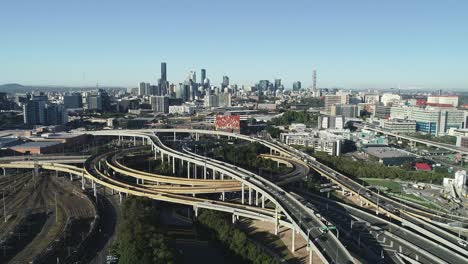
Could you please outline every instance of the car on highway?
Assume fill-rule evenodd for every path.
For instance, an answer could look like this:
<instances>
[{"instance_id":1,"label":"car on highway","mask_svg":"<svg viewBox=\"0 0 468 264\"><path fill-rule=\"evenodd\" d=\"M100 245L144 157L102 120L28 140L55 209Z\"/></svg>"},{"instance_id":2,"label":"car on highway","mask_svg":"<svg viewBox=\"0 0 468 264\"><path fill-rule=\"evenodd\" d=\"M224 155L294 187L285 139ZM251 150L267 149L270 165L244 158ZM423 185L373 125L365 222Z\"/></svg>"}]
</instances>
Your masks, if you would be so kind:
<instances>
[{"instance_id":1,"label":"car on highway","mask_svg":"<svg viewBox=\"0 0 468 264\"><path fill-rule=\"evenodd\" d=\"M458 242L457 240L458 244L464 247L467 247L468 246L468 242L464 240L458 240Z\"/></svg>"}]
</instances>

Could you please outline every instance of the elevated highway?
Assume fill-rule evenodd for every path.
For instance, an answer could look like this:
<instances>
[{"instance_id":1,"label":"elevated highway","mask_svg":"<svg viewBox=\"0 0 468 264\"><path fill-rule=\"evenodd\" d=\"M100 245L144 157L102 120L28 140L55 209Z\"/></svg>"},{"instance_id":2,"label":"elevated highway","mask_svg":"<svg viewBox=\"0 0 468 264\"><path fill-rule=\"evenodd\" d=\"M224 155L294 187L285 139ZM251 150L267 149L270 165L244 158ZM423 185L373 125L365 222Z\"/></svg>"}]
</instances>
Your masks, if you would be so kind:
<instances>
[{"instance_id":1,"label":"elevated highway","mask_svg":"<svg viewBox=\"0 0 468 264\"><path fill-rule=\"evenodd\" d=\"M278 186L262 178L257 175L227 163L220 164L213 160L208 158L195 157L186 153L179 152L164 145L155 134L151 134L151 132L162 133L174 133L174 138L176 138L176 133L192 133L197 139L200 134L204 134L217 136L236 137L253 142L258 140L252 137L217 131L194 130L182 129L167 129L165 130L148 130L128 131L124 130L114 131L93 131L87 133L97 136L114 136L120 139L125 138L135 141L141 140L143 144L150 144L156 157L160 155L162 160L169 163L175 169L176 160L181 163L186 163L188 168L195 166L199 166L203 168L204 172L211 171L211 175L215 178L230 178L241 182L242 204L245 204L245 190L248 189L248 202L251 206L254 200L257 205L261 197L262 209L266 201L272 202L275 206L275 227L276 233L282 214L290 227L301 234L308 242L309 248L313 250L325 263L353 263L354 259L345 248L331 232L323 233L319 227L323 227L323 223L307 210L305 206ZM271 145L271 154L276 153L286 156L280 152L282 148ZM307 222L303 221L303 218L311 219ZM190 179L190 168L187 172ZM254 193L256 198L260 195L259 199L254 199ZM149 197L155 199L162 197ZM320 237L326 237L323 239L317 239Z\"/></svg>"}]
</instances>

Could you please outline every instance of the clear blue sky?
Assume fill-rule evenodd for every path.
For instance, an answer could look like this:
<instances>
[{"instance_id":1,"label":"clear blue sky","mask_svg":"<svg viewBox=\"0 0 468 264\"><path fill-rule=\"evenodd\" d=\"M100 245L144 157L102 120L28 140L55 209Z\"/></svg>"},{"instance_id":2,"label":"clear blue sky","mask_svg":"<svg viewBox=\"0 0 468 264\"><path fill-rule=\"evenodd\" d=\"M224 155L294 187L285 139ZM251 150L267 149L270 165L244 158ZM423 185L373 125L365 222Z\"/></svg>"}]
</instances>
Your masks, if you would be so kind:
<instances>
[{"instance_id":1,"label":"clear blue sky","mask_svg":"<svg viewBox=\"0 0 468 264\"><path fill-rule=\"evenodd\" d=\"M0 83L47 84L75 86L100 84L131 87L140 81L155 82L160 76L160 61L168 62L168 79L172 82L181 82L190 70L196 70L199 79L201 68L206 68L208 77L218 85L225 74L238 84L253 84L260 79L281 78L288 88L297 79L310 86L312 69L317 68L319 87L369 88L406 87L437 88L468 88L468 0L393 0L389 1L363 0L298 1L250 0L223 1L217 0L155 0L151 1L85 0L2 0L0 4Z\"/></svg>"}]
</instances>

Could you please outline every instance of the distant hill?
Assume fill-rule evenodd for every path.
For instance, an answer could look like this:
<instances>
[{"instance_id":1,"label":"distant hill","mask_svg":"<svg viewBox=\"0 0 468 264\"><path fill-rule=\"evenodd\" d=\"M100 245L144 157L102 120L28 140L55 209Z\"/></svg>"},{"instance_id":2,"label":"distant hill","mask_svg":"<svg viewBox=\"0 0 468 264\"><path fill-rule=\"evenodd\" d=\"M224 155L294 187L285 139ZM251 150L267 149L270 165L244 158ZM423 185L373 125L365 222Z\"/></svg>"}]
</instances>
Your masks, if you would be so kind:
<instances>
[{"instance_id":1,"label":"distant hill","mask_svg":"<svg viewBox=\"0 0 468 264\"><path fill-rule=\"evenodd\" d=\"M56 86L28 86L15 83L8 83L10 84L6 84L0 85L0 92L4 92L12 94L15 93L41 92L51 92L55 91L59 92L72 91L85 91L96 90L96 87L78 87ZM99 89L122 89L126 90L126 88L122 87L99 87Z\"/></svg>"}]
</instances>

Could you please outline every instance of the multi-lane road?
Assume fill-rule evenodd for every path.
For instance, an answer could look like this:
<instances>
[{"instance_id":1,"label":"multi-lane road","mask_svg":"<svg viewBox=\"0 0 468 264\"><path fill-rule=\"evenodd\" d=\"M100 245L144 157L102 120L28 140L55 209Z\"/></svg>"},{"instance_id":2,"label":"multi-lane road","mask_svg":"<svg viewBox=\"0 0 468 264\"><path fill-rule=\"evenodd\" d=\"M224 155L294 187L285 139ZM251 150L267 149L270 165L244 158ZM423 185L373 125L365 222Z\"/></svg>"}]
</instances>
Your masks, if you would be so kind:
<instances>
[{"instance_id":1,"label":"multi-lane road","mask_svg":"<svg viewBox=\"0 0 468 264\"><path fill-rule=\"evenodd\" d=\"M388 241L392 240L395 246L407 243L406 247L419 250L419 256L427 260L432 258L450 263L461 263L468 255L456 237L430 222L420 222L426 219L448 221L447 216L437 217L430 211L405 205L405 210L401 211L401 206L391 199L373 192L356 182L317 161L311 157L295 149L276 141L218 131L179 129L161 129L157 130L136 130L98 131L89 133L100 136L126 137L135 142L138 137L146 144L150 145L155 155L159 153L160 159L173 165L187 163L187 179L145 173L128 168L118 162L118 152L103 153L90 158L86 161L84 169L41 161L0 164L4 168L33 168L39 164L43 168L68 172L82 177L82 181L86 179L91 180L93 188L98 184L124 194L144 196L154 199L184 204L199 208L205 208L230 212L235 216L241 216L275 222L276 230L280 224L296 230L310 243L324 263L354 263L354 259L332 231L326 232L327 221L308 208L300 201L277 184L269 181L249 171L227 163L201 156L186 150L180 151L168 147L160 140L159 133L174 133L174 140L177 133L190 134L197 140L200 134L207 136L222 136L241 139L250 142L258 142L269 148L272 154L279 154L278 159L283 159L297 167L308 168L298 173L308 174L309 167L356 194L368 202L381 205L382 209L406 225L413 234L403 236L392 233L386 235ZM213 191L239 191L239 185L242 196L242 204L210 200L202 197L193 197L196 188L205 188L205 190L228 186L233 183L233 189L220 189ZM207 169L212 171L213 180L197 179L189 172L195 165L205 169L205 178ZM137 179L136 183L123 182L112 176L112 171L132 176ZM439 247L432 247L429 253L422 251L432 245L437 238L439 243ZM364 219L366 215L359 215L359 209L355 209L352 214L356 218ZM164 182L170 185L162 188L153 183ZM269 201L275 206L268 208L264 207L265 201ZM185 191L178 194L181 185L185 185ZM409 256L394 254L395 259ZM391 207L382 206L382 201L386 204L391 204ZM261 198L262 204L260 208L259 202ZM460 222L467 219L459 218ZM372 216L380 219L386 220L377 216ZM394 208L399 208L397 213Z\"/></svg>"}]
</instances>

